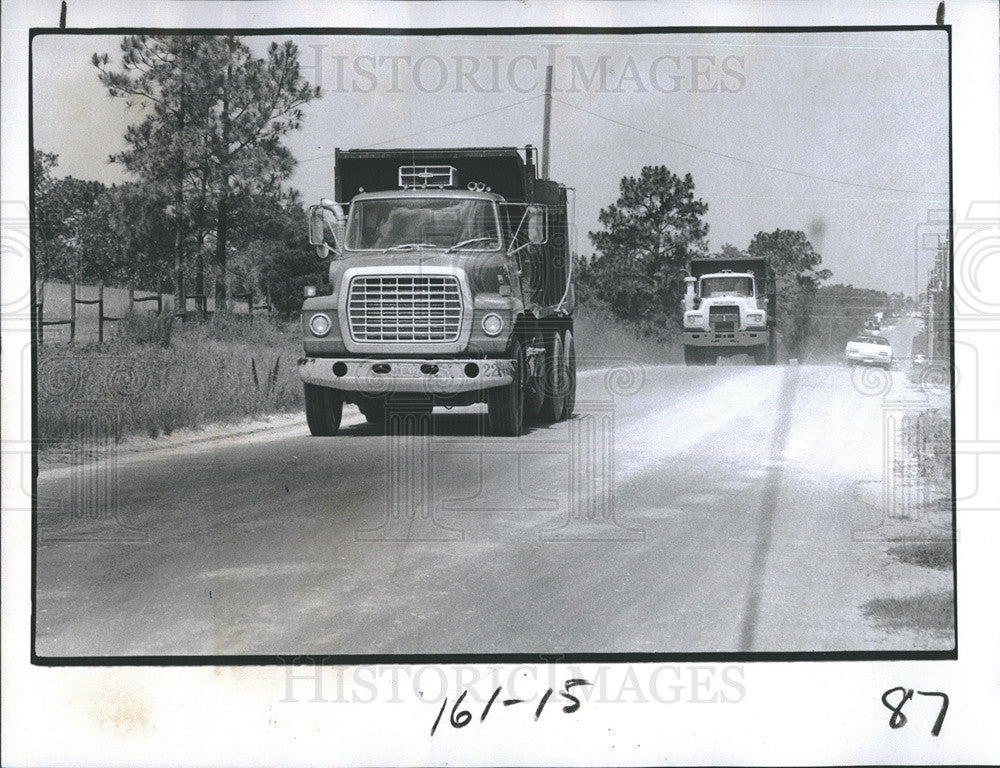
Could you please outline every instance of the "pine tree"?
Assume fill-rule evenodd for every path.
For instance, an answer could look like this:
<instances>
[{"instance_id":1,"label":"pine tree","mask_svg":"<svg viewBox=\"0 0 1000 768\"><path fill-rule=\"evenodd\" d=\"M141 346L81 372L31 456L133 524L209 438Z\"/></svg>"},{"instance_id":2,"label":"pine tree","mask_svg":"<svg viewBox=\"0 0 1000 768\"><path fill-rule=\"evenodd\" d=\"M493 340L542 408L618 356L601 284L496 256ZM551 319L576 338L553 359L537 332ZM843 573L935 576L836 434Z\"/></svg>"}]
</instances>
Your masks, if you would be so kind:
<instances>
[{"instance_id":1,"label":"pine tree","mask_svg":"<svg viewBox=\"0 0 1000 768\"><path fill-rule=\"evenodd\" d=\"M621 179L619 200L598 213L604 230L588 233L596 252L588 267L589 275L612 310L622 318L653 332L677 325L679 304L684 288L682 271L689 259L705 252L708 226L702 219L708 208L707 204L694 196L694 183L690 173L680 178L663 166L645 166L638 178L629 176Z\"/></svg>"},{"instance_id":2,"label":"pine tree","mask_svg":"<svg viewBox=\"0 0 1000 768\"><path fill-rule=\"evenodd\" d=\"M241 213L252 215L255 196L281 196L281 183L291 175L295 160L281 141L285 135L301 126L304 105L319 95L319 89L306 82L300 74L297 47L290 42L272 44L264 58L258 57L236 36L133 36L123 39L121 71L111 71L107 55L92 57L100 78L112 97L124 98L129 107L145 116L125 132L126 150L110 158L131 171L148 190L149 195L171 201L164 208L173 220L173 255L178 295L190 254L194 253L197 278L196 291L203 294L204 257L209 244L213 243L217 309L225 307L228 258L233 224Z\"/></svg>"}]
</instances>

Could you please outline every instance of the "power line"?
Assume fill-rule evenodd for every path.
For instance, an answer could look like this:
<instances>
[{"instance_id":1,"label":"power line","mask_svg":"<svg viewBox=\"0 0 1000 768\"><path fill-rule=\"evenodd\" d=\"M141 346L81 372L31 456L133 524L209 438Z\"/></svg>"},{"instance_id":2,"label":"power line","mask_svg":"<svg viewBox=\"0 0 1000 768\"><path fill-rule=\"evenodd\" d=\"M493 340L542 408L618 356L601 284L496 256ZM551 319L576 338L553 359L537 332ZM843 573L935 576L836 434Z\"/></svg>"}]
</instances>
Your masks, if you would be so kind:
<instances>
[{"instance_id":1,"label":"power line","mask_svg":"<svg viewBox=\"0 0 1000 768\"><path fill-rule=\"evenodd\" d=\"M553 96L553 100L574 109L614 124L666 141L713 155L749 165L792 175L860 188L909 194L918 194L947 195L947 192L932 192L886 187L821 176L793 170L751 160L679 140L632 125L573 104Z\"/></svg>"},{"instance_id":2,"label":"power line","mask_svg":"<svg viewBox=\"0 0 1000 768\"><path fill-rule=\"evenodd\" d=\"M431 132L456 125L518 106L542 98L543 94L537 94L523 100L498 107L476 114L441 124L436 125L414 132L394 137L360 147L362 149L368 149ZM298 161L303 163L332 157L334 153L329 153Z\"/></svg>"}]
</instances>

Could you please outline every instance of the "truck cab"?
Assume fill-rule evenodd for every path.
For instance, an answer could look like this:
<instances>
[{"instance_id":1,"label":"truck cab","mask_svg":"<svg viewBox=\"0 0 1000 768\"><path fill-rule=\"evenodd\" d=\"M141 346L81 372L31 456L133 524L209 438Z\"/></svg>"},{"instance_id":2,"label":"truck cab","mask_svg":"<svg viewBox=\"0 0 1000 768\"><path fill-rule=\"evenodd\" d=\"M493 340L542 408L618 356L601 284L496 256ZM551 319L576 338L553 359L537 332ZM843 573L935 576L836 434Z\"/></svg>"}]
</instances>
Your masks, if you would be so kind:
<instances>
[{"instance_id":1,"label":"truck cab","mask_svg":"<svg viewBox=\"0 0 1000 768\"><path fill-rule=\"evenodd\" d=\"M683 327L686 365L713 365L719 357L740 354L750 354L758 366L776 363L776 344L774 314L773 277L764 259L693 259L689 266L684 303Z\"/></svg>"},{"instance_id":2,"label":"truck cab","mask_svg":"<svg viewBox=\"0 0 1000 768\"><path fill-rule=\"evenodd\" d=\"M308 288L302 312L304 356L298 365L305 389L307 420L314 435L335 434L344 402L356 404L370 422L383 422L390 407L427 412L436 405L455 406L485 402L492 433L518 435L528 419L565 420L572 412L575 381L575 357L572 329L573 299L565 187L537 177L530 146L524 158L514 149L414 150L354 150L337 153L337 191L356 190L349 200L325 199L310 209L310 241L322 258L330 258L327 286Z\"/></svg>"}]
</instances>

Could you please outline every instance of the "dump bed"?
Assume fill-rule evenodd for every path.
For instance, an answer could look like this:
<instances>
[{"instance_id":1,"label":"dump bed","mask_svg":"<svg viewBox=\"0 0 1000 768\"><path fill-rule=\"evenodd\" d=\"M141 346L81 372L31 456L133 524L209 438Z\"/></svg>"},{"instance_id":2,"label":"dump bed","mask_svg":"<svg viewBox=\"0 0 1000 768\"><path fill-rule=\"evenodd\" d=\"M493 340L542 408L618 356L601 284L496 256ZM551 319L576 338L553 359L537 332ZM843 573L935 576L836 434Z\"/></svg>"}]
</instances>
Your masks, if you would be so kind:
<instances>
[{"instance_id":1,"label":"dump bed","mask_svg":"<svg viewBox=\"0 0 1000 768\"><path fill-rule=\"evenodd\" d=\"M692 277L699 278L706 274L718 273L727 270L737 273L752 273L759 287L763 287L768 285L772 276L766 259L746 257L748 258L704 258L692 259L689 263L689 270Z\"/></svg>"},{"instance_id":2,"label":"dump bed","mask_svg":"<svg viewBox=\"0 0 1000 768\"><path fill-rule=\"evenodd\" d=\"M389 149L335 150L335 183L336 199L340 202L348 202L363 189L367 192L395 190L399 188L399 166L451 166L457 169L457 189L465 189L469 183L481 183L511 202L543 203L547 205L560 205L559 185L554 182L537 178L534 152L530 145L523 150L513 147L475 148Z\"/></svg>"}]
</instances>

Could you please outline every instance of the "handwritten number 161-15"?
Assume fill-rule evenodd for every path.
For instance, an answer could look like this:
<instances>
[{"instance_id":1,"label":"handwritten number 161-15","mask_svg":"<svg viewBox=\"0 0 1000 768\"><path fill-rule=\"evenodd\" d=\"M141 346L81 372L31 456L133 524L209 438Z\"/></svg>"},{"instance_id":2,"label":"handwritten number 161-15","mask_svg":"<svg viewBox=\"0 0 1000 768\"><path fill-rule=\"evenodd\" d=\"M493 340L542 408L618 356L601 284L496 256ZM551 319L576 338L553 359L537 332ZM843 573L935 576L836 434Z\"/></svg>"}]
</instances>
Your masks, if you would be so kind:
<instances>
[{"instance_id":1,"label":"handwritten number 161-15","mask_svg":"<svg viewBox=\"0 0 1000 768\"><path fill-rule=\"evenodd\" d=\"M591 685L588 681L580 679L572 679L566 681L558 695L570 702L562 707L563 713L572 713L577 711L581 705L580 699L570 692L574 687ZM450 725L455 728L463 728L472 721L472 713L467 709L459 709L468 692L466 689L459 695L452 708L449 719ZM484 721L502 691L502 686L495 689L480 714L480 722ZM541 715L554 691L550 687L542 697L534 712L534 719L538 720ZM448 703L446 696L430 731L432 737L439 725ZM508 707L522 703L527 703L525 699L510 698L501 700L502 705Z\"/></svg>"}]
</instances>

